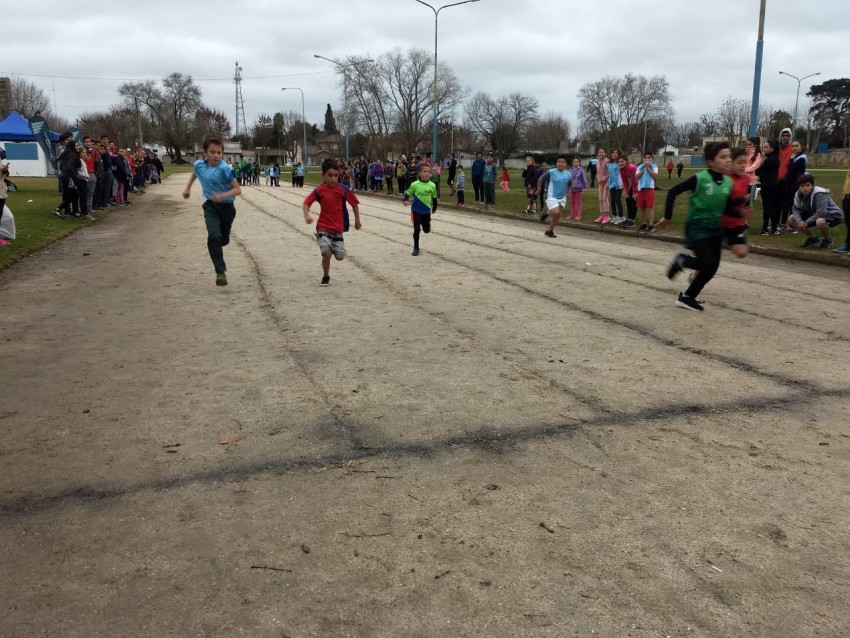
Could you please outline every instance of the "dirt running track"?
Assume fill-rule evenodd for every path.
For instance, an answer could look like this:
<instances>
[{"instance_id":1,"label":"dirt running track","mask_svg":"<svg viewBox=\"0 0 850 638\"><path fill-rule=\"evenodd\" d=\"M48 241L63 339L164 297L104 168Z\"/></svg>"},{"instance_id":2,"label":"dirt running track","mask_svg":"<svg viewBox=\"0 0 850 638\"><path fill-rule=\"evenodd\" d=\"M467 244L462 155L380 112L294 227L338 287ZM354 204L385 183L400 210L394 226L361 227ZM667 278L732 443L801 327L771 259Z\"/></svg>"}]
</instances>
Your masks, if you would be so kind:
<instances>
[{"instance_id":1,"label":"dirt running track","mask_svg":"<svg viewBox=\"0 0 850 638\"><path fill-rule=\"evenodd\" d=\"M231 285L217 289L208 257L199 200L181 200L182 175L83 231L2 273L2 493L0 497L0 636L513 637L540 636L847 636L850 632L850 272L764 258L725 263L704 294L707 310L703 315L674 308L675 285L662 276L672 246L565 230L549 241L538 224L441 211L418 259L410 256L410 225L398 200L367 199L363 207L364 230L347 235L350 259L332 266L332 286L321 289L318 250L298 208L306 190L247 188L237 207L234 242L226 251ZM218 445L218 437L246 433L239 443Z\"/></svg>"}]
</instances>

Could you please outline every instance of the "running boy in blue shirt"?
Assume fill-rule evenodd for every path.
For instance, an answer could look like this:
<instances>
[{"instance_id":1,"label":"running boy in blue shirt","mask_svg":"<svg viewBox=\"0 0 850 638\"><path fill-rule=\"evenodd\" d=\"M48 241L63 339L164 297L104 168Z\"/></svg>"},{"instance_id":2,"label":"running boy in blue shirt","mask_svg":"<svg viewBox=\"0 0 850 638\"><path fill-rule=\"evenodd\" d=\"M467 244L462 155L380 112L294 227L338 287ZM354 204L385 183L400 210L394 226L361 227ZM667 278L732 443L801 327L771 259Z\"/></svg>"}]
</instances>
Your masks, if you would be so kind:
<instances>
[{"instance_id":1,"label":"running boy in blue shirt","mask_svg":"<svg viewBox=\"0 0 850 638\"><path fill-rule=\"evenodd\" d=\"M419 171L419 179L411 184L404 194L403 202L406 207L412 196L411 217L414 227L413 240L414 238L413 256L418 256L420 252L419 243L420 231L430 233L431 214L436 212L438 204L437 187L431 180L432 175L431 167L427 164L421 164Z\"/></svg>"},{"instance_id":2,"label":"running boy in blue shirt","mask_svg":"<svg viewBox=\"0 0 850 638\"><path fill-rule=\"evenodd\" d=\"M572 174L567 168L567 160L565 155L559 155L556 162L556 167L548 171L548 186L546 186L546 207L549 217L548 229L544 233L547 237L555 238L554 229L558 224L566 204L567 192L572 180ZM538 182L538 191L543 190L545 174Z\"/></svg>"},{"instance_id":3,"label":"running boy in blue shirt","mask_svg":"<svg viewBox=\"0 0 850 638\"><path fill-rule=\"evenodd\" d=\"M241 195L241 189L237 181L233 168L222 161L223 147L221 139L217 136L209 134L203 138L204 159L197 160L194 164L194 170L183 192L184 199L189 199L193 183L196 179L200 182L204 199L203 208L208 237L207 243L210 256L216 272L216 285L222 286L227 285L226 266L223 256L223 247L229 243L231 230L236 214L234 203L236 196Z\"/></svg>"}]
</instances>

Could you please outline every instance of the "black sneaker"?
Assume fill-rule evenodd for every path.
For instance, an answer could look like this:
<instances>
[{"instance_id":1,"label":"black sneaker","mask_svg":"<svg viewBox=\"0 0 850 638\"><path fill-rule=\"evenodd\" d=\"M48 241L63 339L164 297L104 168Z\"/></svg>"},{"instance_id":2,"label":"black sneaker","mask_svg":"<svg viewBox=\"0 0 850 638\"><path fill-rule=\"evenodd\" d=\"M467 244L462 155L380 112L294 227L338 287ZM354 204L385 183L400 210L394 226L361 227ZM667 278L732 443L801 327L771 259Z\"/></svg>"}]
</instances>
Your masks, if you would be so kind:
<instances>
[{"instance_id":1,"label":"black sneaker","mask_svg":"<svg viewBox=\"0 0 850 638\"><path fill-rule=\"evenodd\" d=\"M683 254L679 252L674 258L668 266L666 273L668 279L673 280L679 273L683 271L681 263L680 264Z\"/></svg>"},{"instance_id":2,"label":"black sneaker","mask_svg":"<svg viewBox=\"0 0 850 638\"><path fill-rule=\"evenodd\" d=\"M544 235L551 238L555 238L558 236L551 230L546 229L548 230L544 231Z\"/></svg>"},{"instance_id":3,"label":"black sneaker","mask_svg":"<svg viewBox=\"0 0 850 638\"><path fill-rule=\"evenodd\" d=\"M66 216L63 212L58 209L53 209L52 214L60 218L65 218Z\"/></svg>"},{"instance_id":4,"label":"black sneaker","mask_svg":"<svg viewBox=\"0 0 850 638\"><path fill-rule=\"evenodd\" d=\"M820 243L821 240L817 237L808 237L801 246L801 248L808 248L815 245Z\"/></svg>"},{"instance_id":5,"label":"black sneaker","mask_svg":"<svg viewBox=\"0 0 850 638\"><path fill-rule=\"evenodd\" d=\"M771 233L766 229L759 234L762 236L769 236Z\"/></svg>"},{"instance_id":6,"label":"black sneaker","mask_svg":"<svg viewBox=\"0 0 850 638\"><path fill-rule=\"evenodd\" d=\"M216 285L219 286L226 286L228 283L226 273L222 272L216 274Z\"/></svg>"},{"instance_id":7,"label":"black sneaker","mask_svg":"<svg viewBox=\"0 0 850 638\"><path fill-rule=\"evenodd\" d=\"M627 228L626 229L634 227L637 223L635 221L630 219L626 219L619 225L623 228Z\"/></svg>"},{"instance_id":8,"label":"black sneaker","mask_svg":"<svg viewBox=\"0 0 850 638\"><path fill-rule=\"evenodd\" d=\"M676 303L676 306L690 310L695 311L704 311L704 307L696 300L691 298L683 293L679 293Z\"/></svg>"},{"instance_id":9,"label":"black sneaker","mask_svg":"<svg viewBox=\"0 0 850 638\"><path fill-rule=\"evenodd\" d=\"M655 232L656 229L655 229L654 225L649 225L646 230L645 232L648 234L656 233Z\"/></svg>"},{"instance_id":10,"label":"black sneaker","mask_svg":"<svg viewBox=\"0 0 850 638\"><path fill-rule=\"evenodd\" d=\"M642 224L638 229L637 231L639 235L640 234L645 233L647 229L647 225L646 224Z\"/></svg>"},{"instance_id":11,"label":"black sneaker","mask_svg":"<svg viewBox=\"0 0 850 638\"><path fill-rule=\"evenodd\" d=\"M549 216L547 212L545 212L540 215L540 221L541 223L545 223L547 220Z\"/></svg>"},{"instance_id":12,"label":"black sneaker","mask_svg":"<svg viewBox=\"0 0 850 638\"><path fill-rule=\"evenodd\" d=\"M321 280L320 286L329 286L330 284L330 279L329 275L324 275Z\"/></svg>"}]
</instances>

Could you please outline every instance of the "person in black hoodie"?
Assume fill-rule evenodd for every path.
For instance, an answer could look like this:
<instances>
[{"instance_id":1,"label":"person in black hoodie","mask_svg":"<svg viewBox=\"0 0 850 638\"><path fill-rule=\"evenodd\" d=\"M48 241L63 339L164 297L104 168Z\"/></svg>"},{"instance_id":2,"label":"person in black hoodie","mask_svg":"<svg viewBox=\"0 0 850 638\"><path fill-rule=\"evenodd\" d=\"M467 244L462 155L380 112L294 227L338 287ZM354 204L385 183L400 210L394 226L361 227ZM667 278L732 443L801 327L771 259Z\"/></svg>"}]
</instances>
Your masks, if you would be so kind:
<instances>
[{"instance_id":1,"label":"person in black hoodie","mask_svg":"<svg viewBox=\"0 0 850 638\"><path fill-rule=\"evenodd\" d=\"M777 140L764 142L764 160L762 164L756 171L761 187L761 196L763 208L763 223L761 235L779 234L780 213L780 188L778 176L779 170L779 144Z\"/></svg>"},{"instance_id":2,"label":"person in black hoodie","mask_svg":"<svg viewBox=\"0 0 850 638\"><path fill-rule=\"evenodd\" d=\"M59 164L59 178L62 184L62 202L59 208L61 214L60 217L66 217L73 214L77 217L81 216L78 207L79 199L79 192L76 181L82 163L79 155L76 149L76 143L73 138L69 138L65 145L65 150L62 154Z\"/></svg>"}]
</instances>

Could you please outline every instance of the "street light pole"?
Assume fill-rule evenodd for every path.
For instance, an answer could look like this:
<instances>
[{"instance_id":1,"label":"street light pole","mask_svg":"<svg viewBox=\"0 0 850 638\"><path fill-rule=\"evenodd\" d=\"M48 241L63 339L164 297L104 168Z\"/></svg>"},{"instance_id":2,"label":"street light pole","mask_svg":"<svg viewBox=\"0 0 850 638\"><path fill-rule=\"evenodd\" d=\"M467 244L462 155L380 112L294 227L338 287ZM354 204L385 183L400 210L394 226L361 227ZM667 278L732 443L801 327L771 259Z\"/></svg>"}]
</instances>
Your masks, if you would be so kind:
<instances>
[{"instance_id":1,"label":"street light pole","mask_svg":"<svg viewBox=\"0 0 850 638\"><path fill-rule=\"evenodd\" d=\"M347 94L346 89L346 84L348 80L348 73L345 67L342 63L314 53L314 58L327 61L335 65L342 71L343 77L343 81L344 101ZM349 160L349 125L346 121L345 142L345 159L347 163ZM367 59L362 62L367 63L374 62L374 59Z\"/></svg>"},{"instance_id":2,"label":"street light pole","mask_svg":"<svg viewBox=\"0 0 850 638\"><path fill-rule=\"evenodd\" d=\"M306 117L305 108L304 93L302 89L297 87L283 87L281 91L292 90L298 90L301 92L302 102L302 113L303 135L303 146L304 172L307 173L308 169L307 141L306 130Z\"/></svg>"},{"instance_id":3,"label":"street light pole","mask_svg":"<svg viewBox=\"0 0 850 638\"><path fill-rule=\"evenodd\" d=\"M793 123L793 132L792 137L796 137L798 108L799 102L799 97L802 81L812 77L820 75L820 72L815 73L799 78L783 71L779 71L779 74L789 76L798 82L794 112Z\"/></svg>"},{"instance_id":4,"label":"street light pole","mask_svg":"<svg viewBox=\"0 0 850 638\"><path fill-rule=\"evenodd\" d=\"M432 155L433 161L437 161L437 127L438 105L438 86L437 82L438 74L438 21L439 13L444 9L451 7L481 1L479 0L466 0L449 4L436 9L434 7L423 0L417 0L415 1L431 9L435 16L435 35L434 58L434 88L433 111L432 144Z\"/></svg>"}]
</instances>

